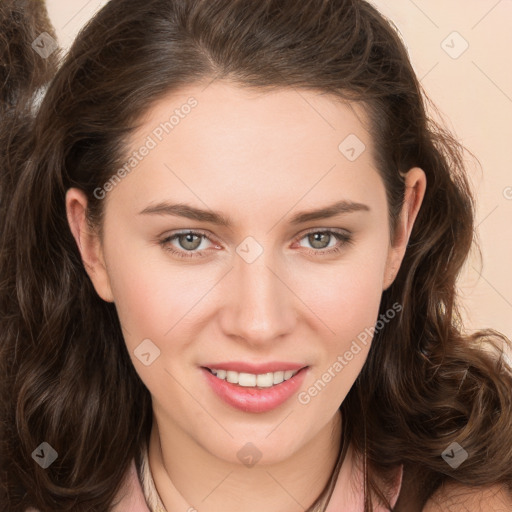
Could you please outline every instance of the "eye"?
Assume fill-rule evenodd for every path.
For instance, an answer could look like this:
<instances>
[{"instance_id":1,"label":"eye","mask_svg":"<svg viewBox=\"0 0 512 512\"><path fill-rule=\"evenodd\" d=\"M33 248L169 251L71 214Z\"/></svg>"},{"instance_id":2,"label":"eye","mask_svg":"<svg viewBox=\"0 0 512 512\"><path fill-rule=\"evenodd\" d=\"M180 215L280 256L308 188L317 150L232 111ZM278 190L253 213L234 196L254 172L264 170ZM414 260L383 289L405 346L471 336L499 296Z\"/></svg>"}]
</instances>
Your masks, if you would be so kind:
<instances>
[{"instance_id":1,"label":"eye","mask_svg":"<svg viewBox=\"0 0 512 512\"><path fill-rule=\"evenodd\" d=\"M308 250L308 252L319 256L335 254L342 250L347 245L353 243L352 235L348 232L329 229L321 231L317 230L311 231L297 239L298 242L307 238L307 242L316 250ZM332 240L335 245L328 245Z\"/></svg>"},{"instance_id":2,"label":"eye","mask_svg":"<svg viewBox=\"0 0 512 512\"><path fill-rule=\"evenodd\" d=\"M159 244L167 251L180 257L186 258L197 257L203 257L204 248L200 251L196 251L201 245L204 240L209 240L208 236L202 232L189 230L185 232L180 232L167 237L160 241ZM181 248L181 250L178 250L170 243L176 240Z\"/></svg>"},{"instance_id":3,"label":"eye","mask_svg":"<svg viewBox=\"0 0 512 512\"><path fill-rule=\"evenodd\" d=\"M205 232L188 230L187 231L176 233L166 237L158 242L163 249L179 257L184 258L205 257L206 248L200 248L204 240L211 241L209 237ZM307 251L311 254L321 256L334 254L342 250L344 246L353 243L352 236L349 232L339 230L328 229L330 230L314 230L302 235L296 239L296 242L307 238L308 243L314 248ZM333 245L329 245L332 240L336 243ZM175 240L178 245L172 245ZM217 244L215 248L221 248Z\"/></svg>"}]
</instances>

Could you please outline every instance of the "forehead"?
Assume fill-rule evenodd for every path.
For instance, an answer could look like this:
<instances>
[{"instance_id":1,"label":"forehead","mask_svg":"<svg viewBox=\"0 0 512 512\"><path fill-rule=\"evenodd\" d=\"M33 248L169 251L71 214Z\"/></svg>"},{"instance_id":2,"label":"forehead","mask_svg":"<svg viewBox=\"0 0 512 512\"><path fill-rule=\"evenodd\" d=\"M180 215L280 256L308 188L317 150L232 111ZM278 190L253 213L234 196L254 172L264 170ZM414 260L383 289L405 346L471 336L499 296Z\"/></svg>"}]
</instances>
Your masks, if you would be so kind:
<instances>
[{"instance_id":1,"label":"forehead","mask_svg":"<svg viewBox=\"0 0 512 512\"><path fill-rule=\"evenodd\" d=\"M154 104L143 117L141 126L132 136L128 153L137 152L145 145L150 147L127 178L138 205L157 194L172 196L182 191L188 196L211 197L221 191L227 199L231 193L250 202L264 197L289 203L305 194L311 200L328 192L333 200L345 195L360 196L347 198L357 202L371 195L379 179L372 157L372 144L363 107L359 104L343 102L333 96L310 90L291 88L272 90L249 89L225 82L217 82L192 86L176 91Z\"/></svg>"},{"instance_id":2,"label":"forehead","mask_svg":"<svg viewBox=\"0 0 512 512\"><path fill-rule=\"evenodd\" d=\"M350 135L355 135L369 143L367 114L361 104L345 101L336 96L315 90L291 87L270 89L250 88L225 81L219 80L209 83L192 85L173 92L151 106L142 119L143 125L134 135L133 140L150 133L161 143L163 138L177 140L194 134L197 144L205 145L211 142L228 144L232 141L244 142L243 151L247 153L247 145L252 141L265 143L267 147L286 148L286 143L302 139L306 144L294 148L297 154L314 153L314 146L339 150L339 143ZM236 154L237 147L233 146L231 154Z\"/></svg>"}]
</instances>

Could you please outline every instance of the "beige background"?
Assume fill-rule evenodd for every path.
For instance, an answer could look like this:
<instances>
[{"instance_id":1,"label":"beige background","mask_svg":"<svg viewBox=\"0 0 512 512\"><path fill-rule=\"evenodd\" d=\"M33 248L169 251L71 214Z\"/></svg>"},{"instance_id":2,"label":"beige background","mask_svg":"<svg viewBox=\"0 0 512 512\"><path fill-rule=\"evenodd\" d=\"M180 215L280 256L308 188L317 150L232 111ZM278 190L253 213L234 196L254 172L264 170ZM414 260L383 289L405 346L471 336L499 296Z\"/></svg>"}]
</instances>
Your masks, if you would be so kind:
<instances>
[{"instance_id":1,"label":"beige background","mask_svg":"<svg viewBox=\"0 0 512 512\"><path fill-rule=\"evenodd\" d=\"M414 67L426 91L439 108L448 125L468 149L478 157L482 167L468 160L468 166L477 195L477 230L481 243L483 258L483 267L476 258L476 250L466 266L460 280L460 291L469 330L486 327L496 328L512 339L512 76L512 61L510 55L512 48L512 0L373 0L374 5L395 23L408 47ZM67 48L83 25L107 0L47 0L50 16L56 28L60 44Z\"/></svg>"}]
</instances>

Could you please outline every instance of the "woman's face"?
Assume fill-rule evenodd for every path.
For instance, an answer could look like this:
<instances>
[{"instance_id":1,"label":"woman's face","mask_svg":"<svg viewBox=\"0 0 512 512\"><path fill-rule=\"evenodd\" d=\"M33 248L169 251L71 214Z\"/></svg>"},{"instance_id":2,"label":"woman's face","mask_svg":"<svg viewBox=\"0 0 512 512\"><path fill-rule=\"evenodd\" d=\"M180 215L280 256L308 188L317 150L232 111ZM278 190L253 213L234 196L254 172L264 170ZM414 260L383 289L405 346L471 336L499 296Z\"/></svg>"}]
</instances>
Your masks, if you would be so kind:
<instances>
[{"instance_id":1,"label":"woman's face","mask_svg":"<svg viewBox=\"0 0 512 512\"><path fill-rule=\"evenodd\" d=\"M385 187L372 160L372 142L360 119L364 119L364 111L310 91L287 89L269 93L250 92L222 81L189 88L166 98L152 108L129 145L130 171L121 179L106 186L104 234L101 246L82 238L82 254L97 292L106 300L114 300L134 367L152 395L154 412L160 431L187 439L218 458L239 463L241 449L260 451L262 464L282 460L304 446L329 425L364 364L370 345L369 329L376 325L381 294L396 275L423 192L424 174L417 168L407 177L417 196L408 193L409 210L402 223L405 236L400 244L391 248ZM67 199L71 219L81 196L72 190ZM300 370L294 377L280 384L286 370Z\"/></svg>"}]
</instances>

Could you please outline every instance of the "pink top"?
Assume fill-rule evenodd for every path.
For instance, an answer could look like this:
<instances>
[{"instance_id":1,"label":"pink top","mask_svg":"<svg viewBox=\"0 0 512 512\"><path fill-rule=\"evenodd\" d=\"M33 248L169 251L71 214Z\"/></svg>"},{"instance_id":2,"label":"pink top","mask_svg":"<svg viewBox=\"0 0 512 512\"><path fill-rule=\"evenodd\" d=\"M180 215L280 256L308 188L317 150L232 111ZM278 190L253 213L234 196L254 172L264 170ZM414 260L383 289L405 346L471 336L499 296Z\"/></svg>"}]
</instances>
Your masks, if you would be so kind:
<instances>
[{"instance_id":1,"label":"pink top","mask_svg":"<svg viewBox=\"0 0 512 512\"><path fill-rule=\"evenodd\" d=\"M144 451L142 461L140 478L137 472L134 460L129 468L129 478L126 485L118 495L122 499L112 512L174 512L166 510L157 492L152 478L147 455L147 451ZM363 474L361 464L356 464L358 472L354 479L349 465L343 464L340 470L337 481L327 508L325 512L337 512L341 510L349 512L364 512L364 499ZM390 503L393 508L396 504L401 489L403 473L403 465L397 469L391 492ZM372 512L389 512L386 508L377 505ZM353 453L350 447L346 455L347 459Z\"/></svg>"},{"instance_id":2,"label":"pink top","mask_svg":"<svg viewBox=\"0 0 512 512\"><path fill-rule=\"evenodd\" d=\"M172 512L166 510L156 490L151 473L146 449L143 453L140 476L137 472L135 461L131 462L128 472L128 477L118 496L119 501L112 512ZM355 478L351 480L350 465L342 464L337 481L327 508L325 512L337 512L341 510L349 512L364 512L364 497L361 465L356 465L358 472ZM395 506L401 489L403 473L403 465L397 469L390 501L391 506ZM384 507L376 507L373 512L388 512ZM33 508L29 508L25 512L39 512ZM349 447L346 457L350 456L352 452ZM358 484L351 484L351 481Z\"/></svg>"}]
</instances>

